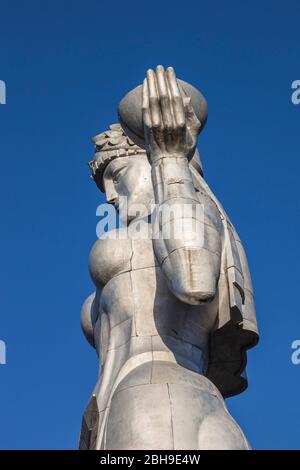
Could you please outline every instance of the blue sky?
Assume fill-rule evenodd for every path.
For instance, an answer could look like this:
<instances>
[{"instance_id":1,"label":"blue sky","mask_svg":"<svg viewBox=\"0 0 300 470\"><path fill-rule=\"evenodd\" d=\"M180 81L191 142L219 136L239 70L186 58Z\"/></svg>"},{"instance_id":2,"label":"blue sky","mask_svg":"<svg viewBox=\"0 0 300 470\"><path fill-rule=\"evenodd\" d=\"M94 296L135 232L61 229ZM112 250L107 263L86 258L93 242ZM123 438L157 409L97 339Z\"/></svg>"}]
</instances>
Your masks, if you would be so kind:
<instances>
[{"instance_id":1,"label":"blue sky","mask_svg":"<svg viewBox=\"0 0 300 470\"><path fill-rule=\"evenodd\" d=\"M87 163L94 151L90 138L116 121L116 106L125 93L142 81L147 68L160 64L174 66L178 76L201 89L209 103L209 119L199 142L206 178L231 217L245 245L252 273L261 338L260 345L249 353L248 373L250 385L245 393L226 402L255 449L300 449L299 409L300 367L291 363L291 342L300 338L299 293L300 224L299 219L299 141L300 107L291 103L291 83L300 78L299 62L300 48L300 5L298 1L254 0L250 2L189 0L185 2L154 0L150 2L118 1L27 1L1 0L0 77L7 84L7 104L0 106L1 206L0 337L7 344L7 365L0 365L0 449L76 449L82 414L97 377L97 358L81 333L79 319L80 304L93 289L87 270L87 256L96 236L96 207L104 199L89 179Z\"/></svg>"}]
</instances>

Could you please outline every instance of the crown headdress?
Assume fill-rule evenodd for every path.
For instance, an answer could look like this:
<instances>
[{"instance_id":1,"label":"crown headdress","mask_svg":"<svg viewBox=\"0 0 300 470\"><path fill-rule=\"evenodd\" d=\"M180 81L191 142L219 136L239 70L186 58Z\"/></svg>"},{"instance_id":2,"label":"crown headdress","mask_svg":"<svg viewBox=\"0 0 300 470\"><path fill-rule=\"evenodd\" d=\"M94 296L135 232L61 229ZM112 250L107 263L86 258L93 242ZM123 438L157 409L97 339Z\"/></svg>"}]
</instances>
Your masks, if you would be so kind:
<instances>
[{"instance_id":1,"label":"crown headdress","mask_svg":"<svg viewBox=\"0 0 300 470\"><path fill-rule=\"evenodd\" d=\"M97 135L92 139L95 144L95 154L93 159L88 164L92 171L92 178L96 183L99 188L103 191L102 179L106 167L113 159L121 157L131 156L137 154L146 154L146 151L135 144L124 132L120 124L111 124L109 130Z\"/></svg>"}]
</instances>

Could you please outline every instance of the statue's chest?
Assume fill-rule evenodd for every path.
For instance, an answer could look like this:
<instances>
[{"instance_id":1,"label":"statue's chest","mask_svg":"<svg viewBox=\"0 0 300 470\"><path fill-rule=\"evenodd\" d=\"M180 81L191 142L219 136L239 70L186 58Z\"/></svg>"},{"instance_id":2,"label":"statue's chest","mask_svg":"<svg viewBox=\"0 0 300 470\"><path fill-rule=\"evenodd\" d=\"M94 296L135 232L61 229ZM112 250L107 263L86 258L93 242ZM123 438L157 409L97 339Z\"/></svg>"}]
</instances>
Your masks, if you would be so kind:
<instances>
[{"instance_id":1,"label":"statue's chest","mask_svg":"<svg viewBox=\"0 0 300 470\"><path fill-rule=\"evenodd\" d=\"M92 248L89 259L89 267L92 278L95 284L99 289L103 289L106 284L114 278L124 273L137 270L157 267L158 263L155 257L151 239L132 240L127 238L122 238L124 231L120 230L115 233L116 238L111 238L99 239Z\"/></svg>"},{"instance_id":2,"label":"statue's chest","mask_svg":"<svg viewBox=\"0 0 300 470\"><path fill-rule=\"evenodd\" d=\"M90 259L90 269L93 280L101 292L100 303L100 310L108 315L111 338L115 338L123 344L131 337L138 336L169 335L184 339L193 344L198 345L202 342L200 332L210 331L216 318L218 304L217 299L209 305L195 306L186 304L173 295L168 287L166 279L159 266L153 251L152 240L104 239L96 242L91 252ZM113 347L118 347L117 343Z\"/></svg>"}]
</instances>

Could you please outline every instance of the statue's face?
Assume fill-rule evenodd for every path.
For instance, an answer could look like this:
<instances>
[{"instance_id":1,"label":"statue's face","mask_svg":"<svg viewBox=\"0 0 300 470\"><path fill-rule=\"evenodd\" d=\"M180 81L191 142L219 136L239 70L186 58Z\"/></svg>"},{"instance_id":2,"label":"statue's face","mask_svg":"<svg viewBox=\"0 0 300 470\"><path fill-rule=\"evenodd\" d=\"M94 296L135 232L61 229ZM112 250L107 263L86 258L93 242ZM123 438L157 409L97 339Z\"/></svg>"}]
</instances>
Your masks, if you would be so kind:
<instances>
[{"instance_id":1,"label":"statue's face","mask_svg":"<svg viewBox=\"0 0 300 470\"><path fill-rule=\"evenodd\" d=\"M134 219L138 216L142 215L140 211L143 205L149 215L151 205L154 201L154 195L151 177L151 168L146 155L142 154L128 157L123 157L117 158L110 162L106 168L103 177L103 182L106 194L107 201L115 206L120 213L123 220L122 213L127 202L127 212L126 221L128 222Z\"/></svg>"}]
</instances>

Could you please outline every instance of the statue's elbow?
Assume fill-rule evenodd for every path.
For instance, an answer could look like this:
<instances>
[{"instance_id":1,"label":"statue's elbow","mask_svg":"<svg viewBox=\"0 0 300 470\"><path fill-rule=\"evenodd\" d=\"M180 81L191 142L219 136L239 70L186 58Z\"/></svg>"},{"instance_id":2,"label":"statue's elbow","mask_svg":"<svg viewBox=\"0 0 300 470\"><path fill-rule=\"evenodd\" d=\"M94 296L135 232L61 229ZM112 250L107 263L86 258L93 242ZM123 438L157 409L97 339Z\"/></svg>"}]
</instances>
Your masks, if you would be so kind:
<instances>
[{"instance_id":1,"label":"statue's elbow","mask_svg":"<svg viewBox=\"0 0 300 470\"><path fill-rule=\"evenodd\" d=\"M176 297L180 299L182 302L193 305L201 305L209 303L213 301L216 295L216 283L211 284L213 285L203 287L194 285L190 282L182 280L172 283L170 287Z\"/></svg>"},{"instance_id":2,"label":"statue's elbow","mask_svg":"<svg viewBox=\"0 0 300 470\"><path fill-rule=\"evenodd\" d=\"M216 295L218 281L220 273L220 257L205 250L179 250L170 254L163 264L163 270L167 277L170 289L176 297L186 303L194 305L200 305L212 302Z\"/></svg>"}]
</instances>

